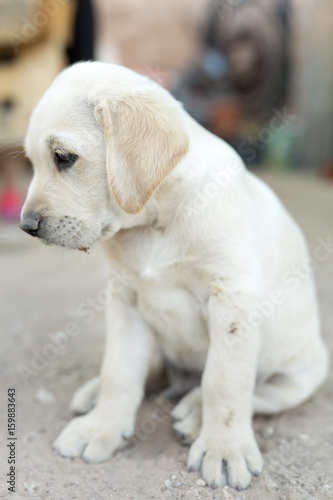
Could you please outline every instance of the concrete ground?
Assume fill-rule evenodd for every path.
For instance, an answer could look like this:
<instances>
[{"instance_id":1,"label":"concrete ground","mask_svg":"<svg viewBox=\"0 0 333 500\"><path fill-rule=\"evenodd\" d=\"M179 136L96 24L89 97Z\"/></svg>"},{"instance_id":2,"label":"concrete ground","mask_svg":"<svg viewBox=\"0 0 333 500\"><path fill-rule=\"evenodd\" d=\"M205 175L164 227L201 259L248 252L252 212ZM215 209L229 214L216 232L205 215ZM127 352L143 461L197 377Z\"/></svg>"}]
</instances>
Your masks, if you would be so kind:
<instances>
[{"instance_id":1,"label":"concrete ground","mask_svg":"<svg viewBox=\"0 0 333 500\"><path fill-rule=\"evenodd\" d=\"M260 478L254 479L248 490L240 492L227 488L213 491L201 483L199 474L186 472L187 449L179 445L171 428L170 405L164 404L155 394L146 400L139 412L136 437L131 446L103 464L89 465L80 460L64 459L53 454L51 444L71 416L68 404L75 389L86 380L98 373L103 349L104 328L102 311L90 322L76 314L76 308L90 297L94 298L105 285L103 252L97 245L89 255L77 252L68 252L43 246L39 241L25 235L16 226L1 224L0 229L0 299L1 371L0 498L66 500L186 499L289 500L333 499L333 375L312 399L293 411L274 417L255 417L254 424L257 438L265 460L265 468ZM306 233L311 251L316 247L318 237L325 238L332 232L333 200L333 186L317 180L264 174L265 179L278 193ZM333 254L317 268L316 275L324 337L333 352ZM5 477L9 469L7 462L7 390L10 386L16 388L17 420L17 489L16 494L8 493ZM54 347L54 335L64 329L68 322L75 322L81 331L62 348Z\"/></svg>"}]
</instances>

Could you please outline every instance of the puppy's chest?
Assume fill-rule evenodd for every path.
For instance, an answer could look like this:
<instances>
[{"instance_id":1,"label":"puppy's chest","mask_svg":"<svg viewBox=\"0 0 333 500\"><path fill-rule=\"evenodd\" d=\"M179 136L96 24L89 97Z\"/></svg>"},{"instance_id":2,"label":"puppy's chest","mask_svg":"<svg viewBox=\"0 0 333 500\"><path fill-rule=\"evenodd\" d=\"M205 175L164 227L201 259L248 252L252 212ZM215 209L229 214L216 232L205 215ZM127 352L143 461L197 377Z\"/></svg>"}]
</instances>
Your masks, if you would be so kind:
<instances>
[{"instance_id":1,"label":"puppy's chest","mask_svg":"<svg viewBox=\"0 0 333 500\"><path fill-rule=\"evenodd\" d=\"M168 357L178 365L186 368L203 369L208 347L208 337L205 317L205 299L204 292L195 272L195 258L189 253L181 253L177 242L153 233L144 238L127 248L127 257L133 272L133 280L130 287L136 292L137 300L137 305L144 319L151 326L158 336L165 354Z\"/></svg>"}]
</instances>

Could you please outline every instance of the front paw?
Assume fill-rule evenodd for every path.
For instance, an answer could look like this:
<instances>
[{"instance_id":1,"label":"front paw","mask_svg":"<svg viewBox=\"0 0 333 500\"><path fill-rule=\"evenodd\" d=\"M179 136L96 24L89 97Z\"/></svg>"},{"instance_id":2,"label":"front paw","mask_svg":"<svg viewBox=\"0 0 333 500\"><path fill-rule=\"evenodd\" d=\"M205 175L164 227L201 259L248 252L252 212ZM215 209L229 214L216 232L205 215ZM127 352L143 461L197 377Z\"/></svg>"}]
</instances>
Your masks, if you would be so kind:
<instances>
[{"instance_id":1,"label":"front paw","mask_svg":"<svg viewBox=\"0 0 333 500\"><path fill-rule=\"evenodd\" d=\"M250 429L245 432L233 430L232 432L228 429L220 429L217 431L218 435L211 431L206 431L202 429L201 433L190 449L188 461L188 470L202 471L202 476L208 485L215 488L227 485L238 490L242 490L248 487L251 481L253 475L258 476L262 470L262 457L256 442L252 429Z\"/></svg>"},{"instance_id":2,"label":"front paw","mask_svg":"<svg viewBox=\"0 0 333 500\"><path fill-rule=\"evenodd\" d=\"M95 463L101 462L106 460L110 457L119 449L125 446L129 437L133 432L133 427L130 423L126 427L126 418L114 420L108 415L104 415L93 410L89 414L75 418L66 426L55 441L53 447L57 453L65 457L82 457L85 461Z\"/></svg>"}]
</instances>

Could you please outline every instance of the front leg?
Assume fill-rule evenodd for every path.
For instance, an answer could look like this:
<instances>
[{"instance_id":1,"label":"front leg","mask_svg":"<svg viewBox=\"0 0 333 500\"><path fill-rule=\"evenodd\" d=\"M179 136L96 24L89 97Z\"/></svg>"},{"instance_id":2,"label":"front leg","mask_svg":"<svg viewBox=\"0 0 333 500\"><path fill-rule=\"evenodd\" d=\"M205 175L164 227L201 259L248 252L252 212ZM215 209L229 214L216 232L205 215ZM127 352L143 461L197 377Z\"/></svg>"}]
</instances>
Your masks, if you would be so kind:
<instances>
[{"instance_id":1,"label":"front leg","mask_svg":"<svg viewBox=\"0 0 333 500\"><path fill-rule=\"evenodd\" d=\"M210 345L202 381L203 421L200 433L190 450L188 464L190 470L201 470L203 477L210 486L217 487L227 484L234 488L243 489L248 486L253 475L258 475L262 469L262 458L255 439L252 427L252 405L258 348L258 330L249 325L249 315L251 311L251 302L245 294L240 293L228 299L218 293L209 299L208 308L208 319L210 338Z\"/></svg>"},{"instance_id":2,"label":"front leg","mask_svg":"<svg viewBox=\"0 0 333 500\"><path fill-rule=\"evenodd\" d=\"M130 303L120 296L115 296L107 312L108 320L108 329L105 350L100 379L100 391L96 407L86 415L75 418L66 426L54 443L55 450L62 455L68 457L77 457L81 456L87 461L96 463L107 459L117 450L124 446L134 431L136 413L144 394L144 388L150 367L157 349L156 340L152 332L142 319L138 311Z\"/></svg>"}]
</instances>

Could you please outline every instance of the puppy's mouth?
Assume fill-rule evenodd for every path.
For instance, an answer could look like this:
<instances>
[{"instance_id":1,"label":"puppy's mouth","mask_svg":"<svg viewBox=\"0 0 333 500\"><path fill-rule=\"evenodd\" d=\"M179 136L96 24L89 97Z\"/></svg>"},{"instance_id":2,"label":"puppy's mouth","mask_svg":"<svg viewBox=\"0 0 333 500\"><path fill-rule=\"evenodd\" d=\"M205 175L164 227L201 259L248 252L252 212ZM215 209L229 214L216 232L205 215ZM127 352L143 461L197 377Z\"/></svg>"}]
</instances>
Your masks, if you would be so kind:
<instances>
[{"instance_id":1,"label":"puppy's mouth","mask_svg":"<svg viewBox=\"0 0 333 500\"><path fill-rule=\"evenodd\" d=\"M26 232L32 236L37 237L46 245L51 246L57 246L69 249L82 251L87 253L94 242L98 240L108 239L113 236L115 232L109 223L107 223L101 227L99 224L92 226L90 221L78 219L77 217L69 216L65 215L60 218L48 215L40 216L30 213L21 222L21 228Z\"/></svg>"},{"instance_id":2,"label":"puppy's mouth","mask_svg":"<svg viewBox=\"0 0 333 500\"><path fill-rule=\"evenodd\" d=\"M43 243L47 246L56 246L68 249L69 250L75 250L82 251L88 253L89 253L90 247L91 246L82 247L76 246L72 244L64 243L50 239L47 239L40 237L42 243Z\"/></svg>"},{"instance_id":3,"label":"puppy's mouth","mask_svg":"<svg viewBox=\"0 0 333 500\"><path fill-rule=\"evenodd\" d=\"M62 235L57 235L50 230L46 230L44 235L42 231L38 236L42 243L48 246L56 246L68 249L69 250L77 250L89 253L88 252L91 246L91 243L81 243L81 238L77 238L78 235L74 235L70 233Z\"/></svg>"},{"instance_id":4,"label":"puppy's mouth","mask_svg":"<svg viewBox=\"0 0 333 500\"><path fill-rule=\"evenodd\" d=\"M49 216L38 219L38 223L34 219L34 225L31 220L32 216L31 215L21 222L21 228L29 234L40 239L44 244L58 246L69 249L73 249L85 252L87 253L93 242L101 236L101 234L98 230L90 228L88 223L80 220L75 217L65 216L59 219L55 217Z\"/></svg>"}]
</instances>

